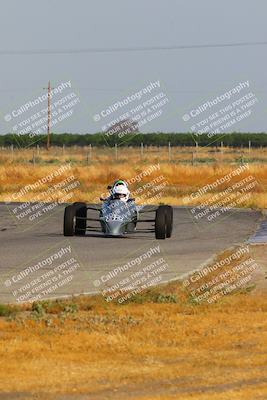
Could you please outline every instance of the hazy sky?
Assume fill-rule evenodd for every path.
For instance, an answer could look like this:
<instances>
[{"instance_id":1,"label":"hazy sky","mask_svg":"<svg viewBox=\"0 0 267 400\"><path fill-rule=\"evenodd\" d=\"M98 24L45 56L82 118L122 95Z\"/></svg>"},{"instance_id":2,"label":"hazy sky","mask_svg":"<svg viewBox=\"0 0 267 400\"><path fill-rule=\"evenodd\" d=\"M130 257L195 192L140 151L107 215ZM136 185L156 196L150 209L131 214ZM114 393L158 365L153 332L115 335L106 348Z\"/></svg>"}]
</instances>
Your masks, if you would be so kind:
<instances>
[{"instance_id":1,"label":"hazy sky","mask_svg":"<svg viewBox=\"0 0 267 400\"><path fill-rule=\"evenodd\" d=\"M142 131L187 131L191 125L181 117L190 110L230 90L240 82L249 81L249 89L256 95L258 100L251 115L237 124L234 130L243 131L267 131L266 113L267 107L267 78L266 74L267 46L228 47L128 52L61 54L29 54L9 55L2 52L13 50L55 50L95 48L122 48L231 43L267 41L267 2L263 0L250 1L246 0L169 0L165 1L153 0L104 0L100 1L70 0L45 1L35 0L2 0L1 5L0 44L1 72L0 99L0 132L5 133L12 128L12 122L5 122L4 116L32 99L44 94L43 88L50 79L54 88L61 82L71 81L73 90L79 98L79 103L75 105L72 115L56 125L53 132L95 132L101 128L101 123L95 123L92 117L113 104L139 91L151 82L160 81L160 90L153 88L153 96L163 90L168 101L162 108L162 114L142 127ZM133 101L129 108L137 106L141 101ZM119 115L128 110L127 106L122 108Z\"/></svg>"}]
</instances>

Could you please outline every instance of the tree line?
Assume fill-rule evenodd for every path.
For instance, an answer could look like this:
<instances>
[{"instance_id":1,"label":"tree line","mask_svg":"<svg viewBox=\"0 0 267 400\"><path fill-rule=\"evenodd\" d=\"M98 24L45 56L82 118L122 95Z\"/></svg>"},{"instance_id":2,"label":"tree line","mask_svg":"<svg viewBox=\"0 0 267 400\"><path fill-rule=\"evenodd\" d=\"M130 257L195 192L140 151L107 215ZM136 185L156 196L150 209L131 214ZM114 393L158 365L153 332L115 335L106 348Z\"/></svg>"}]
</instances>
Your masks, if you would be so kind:
<instances>
[{"instance_id":1,"label":"tree line","mask_svg":"<svg viewBox=\"0 0 267 400\"><path fill-rule=\"evenodd\" d=\"M209 137L208 134L195 135L190 133L168 133L158 132L156 133L128 133L124 136L116 134L108 135L104 133L84 134L73 134L69 133L55 134L51 134L51 144L55 146L86 146L90 145L95 146L113 146L116 144L119 146L140 146L142 142L143 145L162 146L168 146L169 142L173 146L195 146L196 142L200 146L221 146L222 141L224 146L235 147L256 147L267 146L267 133L240 133L236 132L216 135ZM37 145L46 147L47 135L37 135L33 137L27 134L20 136L13 134L0 135L0 146L5 147L12 145L15 147L32 147Z\"/></svg>"}]
</instances>

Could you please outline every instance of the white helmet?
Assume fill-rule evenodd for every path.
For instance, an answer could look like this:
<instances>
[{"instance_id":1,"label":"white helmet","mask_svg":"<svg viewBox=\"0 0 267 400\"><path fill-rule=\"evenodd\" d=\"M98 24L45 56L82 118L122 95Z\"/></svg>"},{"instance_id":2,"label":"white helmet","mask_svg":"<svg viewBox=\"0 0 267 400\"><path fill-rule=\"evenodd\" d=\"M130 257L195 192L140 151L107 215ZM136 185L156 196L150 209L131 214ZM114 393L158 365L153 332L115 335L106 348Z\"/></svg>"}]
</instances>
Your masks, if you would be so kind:
<instances>
[{"instance_id":1,"label":"white helmet","mask_svg":"<svg viewBox=\"0 0 267 400\"><path fill-rule=\"evenodd\" d=\"M125 202L127 202L129 198L130 192L128 188L128 186L126 182L121 180L119 180L115 182L112 189L112 195L114 199L119 199Z\"/></svg>"}]
</instances>

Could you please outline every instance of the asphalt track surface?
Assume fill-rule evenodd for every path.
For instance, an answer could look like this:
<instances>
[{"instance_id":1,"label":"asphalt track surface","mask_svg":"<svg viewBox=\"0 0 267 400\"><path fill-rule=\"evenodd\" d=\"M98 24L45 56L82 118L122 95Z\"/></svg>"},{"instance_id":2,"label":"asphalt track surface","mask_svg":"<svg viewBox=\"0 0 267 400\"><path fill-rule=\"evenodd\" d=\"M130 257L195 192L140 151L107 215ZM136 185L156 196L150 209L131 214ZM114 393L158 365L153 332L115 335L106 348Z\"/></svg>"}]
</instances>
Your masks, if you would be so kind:
<instances>
[{"instance_id":1,"label":"asphalt track surface","mask_svg":"<svg viewBox=\"0 0 267 400\"><path fill-rule=\"evenodd\" d=\"M254 234L262 218L261 212L249 210L231 210L223 213L209 222L205 216L197 219L190 207L174 207L174 226L172 238L164 240L156 240L153 233L140 232L123 238L107 238L98 233L89 233L85 236L64 237L62 233L64 206L60 205L43 212L31 222L28 216L17 218L22 211L18 207L22 205L14 203L8 205L1 203L0 208L0 243L1 248L0 269L0 302L14 302L39 299L60 297L85 293L97 293L117 285L124 287L130 284L138 286L138 278L149 284L165 282L178 278L208 262L212 257L227 248L247 241L250 236ZM90 211L90 216L98 217L96 212ZM154 271L154 275L148 277L148 271ZM152 217L153 213L142 217ZM150 227L145 222L143 227Z\"/></svg>"}]
</instances>

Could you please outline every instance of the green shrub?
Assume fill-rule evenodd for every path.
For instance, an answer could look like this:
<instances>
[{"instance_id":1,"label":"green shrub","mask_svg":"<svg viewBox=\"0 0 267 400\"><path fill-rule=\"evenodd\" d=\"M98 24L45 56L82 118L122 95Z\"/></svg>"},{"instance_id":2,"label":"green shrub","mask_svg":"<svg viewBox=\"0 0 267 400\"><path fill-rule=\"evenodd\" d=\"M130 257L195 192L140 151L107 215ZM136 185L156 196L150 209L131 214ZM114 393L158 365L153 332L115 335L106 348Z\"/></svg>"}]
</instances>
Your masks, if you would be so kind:
<instances>
[{"instance_id":1,"label":"green shrub","mask_svg":"<svg viewBox=\"0 0 267 400\"><path fill-rule=\"evenodd\" d=\"M3 317L7 317L13 315L17 312L17 308L14 306L2 304L0 304L0 316Z\"/></svg>"}]
</instances>

